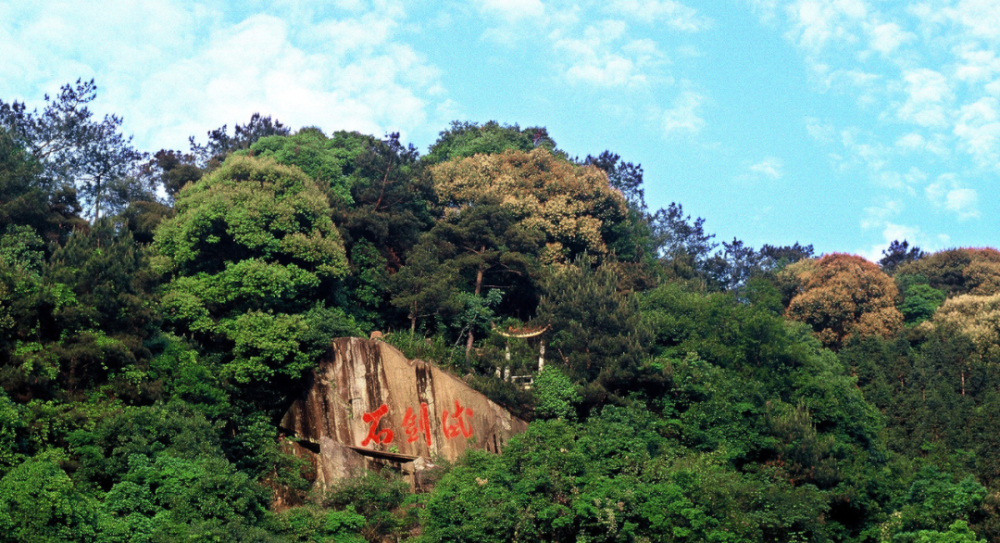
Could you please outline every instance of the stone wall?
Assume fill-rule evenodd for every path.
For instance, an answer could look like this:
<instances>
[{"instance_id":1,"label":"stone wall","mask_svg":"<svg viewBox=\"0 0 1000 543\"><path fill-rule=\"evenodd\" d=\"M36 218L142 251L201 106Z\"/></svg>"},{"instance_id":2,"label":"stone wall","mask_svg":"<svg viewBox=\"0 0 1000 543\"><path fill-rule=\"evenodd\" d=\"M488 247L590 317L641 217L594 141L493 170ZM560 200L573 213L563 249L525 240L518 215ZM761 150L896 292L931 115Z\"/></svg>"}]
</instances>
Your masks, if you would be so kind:
<instances>
[{"instance_id":1,"label":"stone wall","mask_svg":"<svg viewBox=\"0 0 1000 543\"><path fill-rule=\"evenodd\" d=\"M416 473L440 457L454 462L468 449L483 449L500 453L511 436L525 431L527 424L467 385L461 380L421 360L409 360L399 351L384 342L357 338L340 338L333 341L332 349L310 376L308 390L295 401L282 420L281 427L288 437L297 437L296 452L310 459L315 468L317 484L324 485L361 470L392 464L404 472L414 474L414 484L418 485Z\"/></svg>"}]
</instances>

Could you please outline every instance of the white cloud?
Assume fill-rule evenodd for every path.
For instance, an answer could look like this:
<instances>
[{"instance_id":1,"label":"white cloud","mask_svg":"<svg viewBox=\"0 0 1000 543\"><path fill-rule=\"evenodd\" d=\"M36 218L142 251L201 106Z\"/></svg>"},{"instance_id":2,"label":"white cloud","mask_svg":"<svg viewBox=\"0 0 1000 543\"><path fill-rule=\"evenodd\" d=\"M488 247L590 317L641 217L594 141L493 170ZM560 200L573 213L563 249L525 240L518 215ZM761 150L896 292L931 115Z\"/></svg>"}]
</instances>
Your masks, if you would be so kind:
<instances>
[{"instance_id":1,"label":"white cloud","mask_svg":"<svg viewBox=\"0 0 1000 543\"><path fill-rule=\"evenodd\" d=\"M941 179L925 187L925 193L929 201L933 204L940 206L943 204L948 189L946 188L945 184Z\"/></svg>"},{"instance_id":2,"label":"white cloud","mask_svg":"<svg viewBox=\"0 0 1000 543\"><path fill-rule=\"evenodd\" d=\"M834 126L830 124L813 117L806 117L804 120L807 132L815 141L822 143L833 143L837 138L837 132Z\"/></svg>"},{"instance_id":3,"label":"white cloud","mask_svg":"<svg viewBox=\"0 0 1000 543\"><path fill-rule=\"evenodd\" d=\"M926 127L942 127L948 125L948 118L946 106L952 96L952 91L946 77L937 71L925 68L906 71L903 77L905 84L907 96L906 102L901 105L897 111L897 115L899 119L917 124Z\"/></svg>"},{"instance_id":4,"label":"white cloud","mask_svg":"<svg viewBox=\"0 0 1000 543\"><path fill-rule=\"evenodd\" d=\"M566 58L568 65L565 69L565 76L570 83L576 84L580 83L602 87L644 87L648 81L647 71L659 63L662 56L657 49L656 43L650 40L631 40L618 47L618 43L626 36L627 26L623 21L607 20L588 27L584 30L582 37L565 37L560 30L554 31L552 37L554 48Z\"/></svg>"},{"instance_id":5,"label":"white cloud","mask_svg":"<svg viewBox=\"0 0 1000 543\"><path fill-rule=\"evenodd\" d=\"M694 9L673 0L612 0L605 6L609 11L618 15L625 16L649 24L660 22L675 30L689 32L695 32L705 29L710 25L710 21L701 15Z\"/></svg>"},{"instance_id":6,"label":"white cloud","mask_svg":"<svg viewBox=\"0 0 1000 543\"><path fill-rule=\"evenodd\" d=\"M873 178L877 184L889 189L898 190L902 190L911 195L917 194L914 186L923 184L929 176L917 167L912 167L904 173L893 170L884 170L873 173Z\"/></svg>"},{"instance_id":7,"label":"white cloud","mask_svg":"<svg viewBox=\"0 0 1000 543\"><path fill-rule=\"evenodd\" d=\"M856 42L857 38L852 28L867 17L868 9L864 1L860 0L796 0L787 7L788 16L793 26L788 36L801 47L814 52L820 52L830 41Z\"/></svg>"},{"instance_id":8,"label":"white cloud","mask_svg":"<svg viewBox=\"0 0 1000 543\"><path fill-rule=\"evenodd\" d=\"M699 111L705 100L704 95L691 91L684 91L673 101L673 107L664 112L662 124L664 132L668 137L683 133L696 134L704 127L705 122Z\"/></svg>"},{"instance_id":9,"label":"white cloud","mask_svg":"<svg viewBox=\"0 0 1000 543\"><path fill-rule=\"evenodd\" d=\"M859 69L833 69L829 66L809 60L814 81L822 91L832 90L849 93L857 93L858 103L864 106L875 102L884 78L883 75Z\"/></svg>"},{"instance_id":10,"label":"white cloud","mask_svg":"<svg viewBox=\"0 0 1000 543\"><path fill-rule=\"evenodd\" d=\"M552 26L569 25L576 23L576 10L557 11L537 0L475 0L474 4L482 20L487 26L482 35L483 39L507 47L514 48L526 42L538 44L539 36L544 36Z\"/></svg>"},{"instance_id":11,"label":"white cloud","mask_svg":"<svg viewBox=\"0 0 1000 543\"><path fill-rule=\"evenodd\" d=\"M926 197L932 204L955 214L960 221L980 217L980 212L977 207L978 201L978 195L976 190L961 186L956 176L952 174L940 175L936 181L925 188Z\"/></svg>"},{"instance_id":12,"label":"white cloud","mask_svg":"<svg viewBox=\"0 0 1000 543\"><path fill-rule=\"evenodd\" d=\"M900 149L906 151L918 151L922 150L926 147L927 143L924 137L920 134L911 132L897 139L895 145Z\"/></svg>"},{"instance_id":13,"label":"white cloud","mask_svg":"<svg viewBox=\"0 0 1000 543\"><path fill-rule=\"evenodd\" d=\"M972 218L977 218L981 215L977 208L978 196L976 190L969 188L951 189L947 194L945 198L945 208L950 211L955 212L961 220Z\"/></svg>"},{"instance_id":14,"label":"white cloud","mask_svg":"<svg viewBox=\"0 0 1000 543\"><path fill-rule=\"evenodd\" d=\"M569 67L566 74L569 81L584 83L607 87L625 86L642 84L646 81L643 75L637 73L635 64L629 59L616 55L608 55L590 62L579 63Z\"/></svg>"},{"instance_id":15,"label":"white cloud","mask_svg":"<svg viewBox=\"0 0 1000 543\"><path fill-rule=\"evenodd\" d=\"M365 2L362 0L335 0L334 5L338 8L347 11L352 11L357 12L362 11L365 7Z\"/></svg>"},{"instance_id":16,"label":"white cloud","mask_svg":"<svg viewBox=\"0 0 1000 543\"><path fill-rule=\"evenodd\" d=\"M100 112L103 103L114 103L114 111L124 117L126 131L136 133L136 142L145 149L185 148L188 135L202 136L209 128L246 121L254 111L272 115L289 126L318 125L329 130L354 129L379 135L390 130L410 131L422 128L435 109L432 102L445 97L438 70L397 37L406 15L400 2L384 1L345 17L296 19L262 14L225 13L202 6L166 2L118 3L75 2L56 9L45 3L34 12L22 12L20 20L0 22L0 48L9 53L0 58L0 70L7 74L10 60L32 55L48 59L76 59L62 62L38 62L34 81L21 81L22 87L51 93L61 82L94 76L102 90L94 109ZM14 41L2 43L5 34ZM40 43L49 50L37 52ZM0 92L10 84L0 83Z\"/></svg>"},{"instance_id":17,"label":"white cloud","mask_svg":"<svg viewBox=\"0 0 1000 543\"><path fill-rule=\"evenodd\" d=\"M857 253L872 262L877 262L883 258L883 251L887 250L893 241L908 241L911 247L919 247L926 251L935 251L948 246L950 238L947 234L928 235L918 226L902 224L883 219L866 227L866 229L880 229L881 242L873 244L869 248L861 250Z\"/></svg>"},{"instance_id":18,"label":"white cloud","mask_svg":"<svg viewBox=\"0 0 1000 543\"><path fill-rule=\"evenodd\" d=\"M856 98L860 115L870 116L872 123L863 130L844 128L808 118L805 127L812 138L826 147L833 162L842 172L862 166L878 190L901 191L917 197L921 191L937 208L963 221L980 216L978 195L1000 170L1000 24L1000 3L996 0L945 0L941 2L900 3L859 0L744 0L762 18L781 14L786 38L798 48L805 67L819 91L833 90ZM936 176L962 170L962 184Z\"/></svg>"},{"instance_id":19,"label":"white cloud","mask_svg":"<svg viewBox=\"0 0 1000 543\"><path fill-rule=\"evenodd\" d=\"M861 228L867 230L884 226L888 220L899 215L903 209L903 203L897 200L889 200L881 205L865 208L864 212L864 216L861 222Z\"/></svg>"},{"instance_id":20,"label":"white cloud","mask_svg":"<svg viewBox=\"0 0 1000 543\"><path fill-rule=\"evenodd\" d=\"M958 64L954 72L955 78L968 83L989 82L1000 70L1000 60L994 51L967 44L958 48L956 52Z\"/></svg>"},{"instance_id":21,"label":"white cloud","mask_svg":"<svg viewBox=\"0 0 1000 543\"><path fill-rule=\"evenodd\" d=\"M754 164L749 167L750 171L757 174L763 175L774 180L780 179L784 175L783 168L783 162L781 159L774 157L767 157L759 163Z\"/></svg>"},{"instance_id":22,"label":"white cloud","mask_svg":"<svg viewBox=\"0 0 1000 543\"><path fill-rule=\"evenodd\" d=\"M919 227L887 223L882 233L883 239L887 242L908 240L913 244L918 243L921 236Z\"/></svg>"},{"instance_id":23,"label":"white cloud","mask_svg":"<svg viewBox=\"0 0 1000 543\"><path fill-rule=\"evenodd\" d=\"M965 105L960 109L959 118L955 125L954 132L962 141L966 150L984 166L995 168L1000 167L1000 113L998 113L998 99L991 97L984 97L973 103Z\"/></svg>"},{"instance_id":24,"label":"white cloud","mask_svg":"<svg viewBox=\"0 0 1000 543\"><path fill-rule=\"evenodd\" d=\"M903 159L909 154L921 152L926 152L941 158L946 158L950 155L951 147L955 144L947 134L931 134L929 138L922 135L916 132L910 132L896 139L894 145Z\"/></svg>"},{"instance_id":25,"label":"white cloud","mask_svg":"<svg viewBox=\"0 0 1000 543\"><path fill-rule=\"evenodd\" d=\"M481 11L485 16L497 18L506 23L514 23L526 20L534 20L536 21L545 16L545 5L539 0L478 0L477 3Z\"/></svg>"},{"instance_id":26,"label":"white cloud","mask_svg":"<svg viewBox=\"0 0 1000 543\"><path fill-rule=\"evenodd\" d=\"M900 26L895 23L876 24L870 29L871 41L871 48L885 55L892 53L905 43L912 41L916 37L913 33L902 30Z\"/></svg>"},{"instance_id":27,"label":"white cloud","mask_svg":"<svg viewBox=\"0 0 1000 543\"><path fill-rule=\"evenodd\" d=\"M993 0L961 0L953 6L942 10L943 15L965 27L973 37L995 40L1000 38L1000 27L997 23L1000 19L1000 4Z\"/></svg>"},{"instance_id":28,"label":"white cloud","mask_svg":"<svg viewBox=\"0 0 1000 543\"><path fill-rule=\"evenodd\" d=\"M551 22L551 14L540 0L476 0L475 4L481 17L488 27L483 33L483 38L488 41L509 47L514 47L521 43L525 37L536 36L546 28Z\"/></svg>"},{"instance_id":29,"label":"white cloud","mask_svg":"<svg viewBox=\"0 0 1000 543\"><path fill-rule=\"evenodd\" d=\"M863 132L854 127L840 130L840 142L847 154L847 158L841 167L845 169L853 164L862 164L872 173L880 172L889 164L891 153L890 149L870 133Z\"/></svg>"},{"instance_id":30,"label":"white cloud","mask_svg":"<svg viewBox=\"0 0 1000 543\"><path fill-rule=\"evenodd\" d=\"M752 10L760 19L763 23L770 23L774 21L778 5L778 0L743 0L750 6Z\"/></svg>"},{"instance_id":31,"label":"white cloud","mask_svg":"<svg viewBox=\"0 0 1000 543\"><path fill-rule=\"evenodd\" d=\"M983 90L989 95L996 96L1000 96L1000 79L989 82L983 86Z\"/></svg>"}]
</instances>

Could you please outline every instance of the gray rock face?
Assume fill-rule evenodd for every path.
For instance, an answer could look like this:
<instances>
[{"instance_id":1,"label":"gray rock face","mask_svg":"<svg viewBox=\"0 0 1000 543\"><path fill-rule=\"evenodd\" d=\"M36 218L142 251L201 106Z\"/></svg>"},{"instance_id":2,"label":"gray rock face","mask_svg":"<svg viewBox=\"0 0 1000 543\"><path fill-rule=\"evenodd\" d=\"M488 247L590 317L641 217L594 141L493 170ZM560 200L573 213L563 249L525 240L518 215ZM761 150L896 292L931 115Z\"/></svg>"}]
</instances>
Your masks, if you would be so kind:
<instances>
[{"instance_id":1,"label":"gray rock face","mask_svg":"<svg viewBox=\"0 0 1000 543\"><path fill-rule=\"evenodd\" d=\"M388 465L413 475L413 486L420 486L418 472L431 466L435 459L457 460L467 449L481 449L499 453L511 437L526 430L527 424L471 388L459 379L420 360L410 360L385 342L355 338L334 339L331 351L312 374L308 391L293 404L282 420L283 431L300 442L293 445L297 453L309 459L315 468L316 485L325 485L363 469L376 469Z\"/></svg>"}]
</instances>

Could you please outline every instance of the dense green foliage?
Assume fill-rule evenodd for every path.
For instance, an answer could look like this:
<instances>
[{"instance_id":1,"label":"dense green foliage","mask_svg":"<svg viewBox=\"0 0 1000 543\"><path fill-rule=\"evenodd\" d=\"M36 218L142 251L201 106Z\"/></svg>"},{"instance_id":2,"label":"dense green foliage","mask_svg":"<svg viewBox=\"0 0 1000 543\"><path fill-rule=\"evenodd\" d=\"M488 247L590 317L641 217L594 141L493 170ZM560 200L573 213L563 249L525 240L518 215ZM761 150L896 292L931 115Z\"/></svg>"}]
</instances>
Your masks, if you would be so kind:
<instances>
[{"instance_id":1,"label":"dense green foliage","mask_svg":"<svg viewBox=\"0 0 1000 543\"><path fill-rule=\"evenodd\" d=\"M120 133L117 116L98 123L86 109L96 87L78 81L33 114L22 104L0 102L0 542L238 542L515 541L916 543L1000 540L1000 251L956 248L931 255L897 240L878 265L843 253L814 257L811 245L749 247L737 239L720 244L678 204L654 211L644 202L643 169L609 151L579 161L558 150L545 128L455 122L423 156L398 138L306 128L296 131L259 114L230 134L224 125L186 154L163 149L147 161ZM388 469L316 489L309 468L285 449L276 424L333 338L378 331L409 356L434 361L531 423L527 432L512 439L500 456L477 450L438 471L432 491L417 496ZM511 329L542 331L531 340L496 332Z\"/></svg>"}]
</instances>

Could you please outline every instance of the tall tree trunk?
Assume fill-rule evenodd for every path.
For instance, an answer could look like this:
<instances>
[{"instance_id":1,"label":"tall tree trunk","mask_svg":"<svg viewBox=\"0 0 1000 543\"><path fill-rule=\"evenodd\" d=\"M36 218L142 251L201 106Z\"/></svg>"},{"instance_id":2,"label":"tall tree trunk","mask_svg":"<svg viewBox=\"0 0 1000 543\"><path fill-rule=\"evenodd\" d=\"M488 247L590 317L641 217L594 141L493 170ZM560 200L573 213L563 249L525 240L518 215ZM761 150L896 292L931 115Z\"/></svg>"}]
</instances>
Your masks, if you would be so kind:
<instances>
[{"instance_id":1,"label":"tall tree trunk","mask_svg":"<svg viewBox=\"0 0 1000 543\"><path fill-rule=\"evenodd\" d=\"M411 340L415 333L416 318L416 302L412 302L411 311L409 316L411 324Z\"/></svg>"},{"instance_id":2,"label":"tall tree trunk","mask_svg":"<svg viewBox=\"0 0 1000 543\"><path fill-rule=\"evenodd\" d=\"M95 225L100 217L101 188L101 180L99 176L96 181L95 202L95 212L94 219Z\"/></svg>"},{"instance_id":3,"label":"tall tree trunk","mask_svg":"<svg viewBox=\"0 0 1000 543\"><path fill-rule=\"evenodd\" d=\"M477 270L475 294L478 298L481 294L481 290L484 274L484 269L481 264ZM474 333L470 325L466 346L466 361L470 360L470 354L473 346L474 338ZM480 252L485 253L485 246L483 246Z\"/></svg>"}]
</instances>

